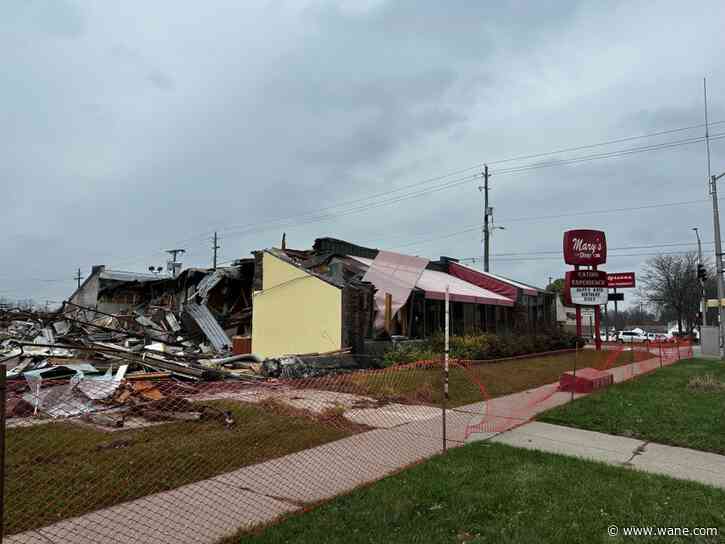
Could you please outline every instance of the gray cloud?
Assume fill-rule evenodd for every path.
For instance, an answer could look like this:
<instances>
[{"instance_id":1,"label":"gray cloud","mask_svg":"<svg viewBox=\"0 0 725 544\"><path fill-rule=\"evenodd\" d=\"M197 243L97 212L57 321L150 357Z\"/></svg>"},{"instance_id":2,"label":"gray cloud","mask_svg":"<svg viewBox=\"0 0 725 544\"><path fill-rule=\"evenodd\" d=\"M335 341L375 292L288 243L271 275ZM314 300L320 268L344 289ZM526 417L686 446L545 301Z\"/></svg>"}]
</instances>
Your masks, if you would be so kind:
<instances>
[{"instance_id":1,"label":"gray cloud","mask_svg":"<svg viewBox=\"0 0 725 544\"><path fill-rule=\"evenodd\" d=\"M172 91L175 87L175 83L173 79L169 76L160 70L154 69L149 73L147 77L150 82L158 89L164 91Z\"/></svg>"},{"instance_id":2,"label":"gray cloud","mask_svg":"<svg viewBox=\"0 0 725 544\"><path fill-rule=\"evenodd\" d=\"M293 246L304 247L317 236L332 235L425 255L478 256L480 235L474 231L443 237L480 221L479 179L419 197L380 205L360 199L484 162L491 162L494 217L508 229L494 234L495 254L559 249L562 229L578 226L604 227L612 247L690 240L692 225L711 238L706 203L679 207L522 221L526 218L704 198L705 152L701 144L613 160L541 168L510 175L502 169L662 141L669 137L507 163L495 160L702 123L702 75L711 77L711 119L725 121L724 82L717 52L725 46L717 24L724 9L715 0L701 10L666 2L653 11L647 3L521 2L306 2L301 6L282 1L259 6L229 0L210 7L166 2L80 5L72 3L9 3L0 7L0 48L11 59L0 77L0 121L6 129L0 137L0 188L5 196L0 251L9 257L3 289L20 296L60 299L70 292L74 269L97 264L140 269L164 262L163 248L180 245L188 248L187 264L208 264L211 230L221 231L223 256L230 259L278 242L284 230ZM494 259L495 270L539 285L565 269L559 258L521 261L502 256ZM644 256L613 257L610 269L638 268ZM713 165L725 170L725 142L713 141ZM56 283L29 281L30 277L64 280ZM318 212L346 200L352 204ZM694 131L671 136L677 138L701 134ZM324 221L309 221L315 215L330 216Z\"/></svg>"},{"instance_id":3,"label":"gray cloud","mask_svg":"<svg viewBox=\"0 0 725 544\"><path fill-rule=\"evenodd\" d=\"M69 38L77 38L84 33L86 26L86 19L84 13L78 5L70 0L56 0L52 1L36 0L27 0L22 2L9 2L4 4L2 8L3 16L0 20L0 26L10 31L21 33L27 31L46 33L54 37Z\"/></svg>"}]
</instances>

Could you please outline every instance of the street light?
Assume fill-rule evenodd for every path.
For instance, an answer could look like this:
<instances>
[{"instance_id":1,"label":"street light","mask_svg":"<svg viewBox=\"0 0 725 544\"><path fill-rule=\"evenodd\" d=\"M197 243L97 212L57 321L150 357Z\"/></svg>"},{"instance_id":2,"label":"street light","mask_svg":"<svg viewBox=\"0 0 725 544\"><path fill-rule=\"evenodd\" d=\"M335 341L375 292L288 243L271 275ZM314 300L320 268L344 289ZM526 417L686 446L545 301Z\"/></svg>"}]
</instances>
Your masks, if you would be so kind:
<instances>
[{"instance_id":1,"label":"street light","mask_svg":"<svg viewBox=\"0 0 725 544\"><path fill-rule=\"evenodd\" d=\"M493 235L493 231L498 230L502 230L500 231L506 230L506 227L502 226L494 226L492 223L491 228L491 235ZM493 255L491 255L491 260L493 260Z\"/></svg>"}]
</instances>

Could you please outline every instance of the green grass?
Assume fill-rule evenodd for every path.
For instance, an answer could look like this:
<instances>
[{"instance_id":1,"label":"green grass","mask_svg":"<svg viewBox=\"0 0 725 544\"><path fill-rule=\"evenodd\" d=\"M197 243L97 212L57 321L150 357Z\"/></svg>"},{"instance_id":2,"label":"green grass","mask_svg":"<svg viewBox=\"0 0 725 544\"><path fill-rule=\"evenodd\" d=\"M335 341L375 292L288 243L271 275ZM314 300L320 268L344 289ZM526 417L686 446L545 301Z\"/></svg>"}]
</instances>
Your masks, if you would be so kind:
<instances>
[{"instance_id":1,"label":"green grass","mask_svg":"<svg viewBox=\"0 0 725 544\"><path fill-rule=\"evenodd\" d=\"M270 411L269 406L257 406L221 401L204 403L232 411L237 425L228 429L217 421L177 422L141 429L108 433L70 423L54 423L7 431L7 464L5 526L6 535L47 525L58 520L204 479L250 464L284 455L348 436L350 432L338 426L331 426L297 414L286 415Z\"/></svg>"},{"instance_id":2,"label":"green grass","mask_svg":"<svg viewBox=\"0 0 725 544\"><path fill-rule=\"evenodd\" d=\"M573 352L521 359L513 359L496 362L483 362L472 365L467 372L455 365L450 366L450 406L458 406L479 402L485 398L494 398L558 381L561 374L574 368L594 367L599 368L609 364L609 359L614 358L611 366L620 366L638 360L643 360L654 356L645 352L625 351L617 355L612 352L597 352L593 350L581 350L577 355ZM440 404L442 397L442 379L440 366L433 368L419 368L396 370L392 368L384 372L355 374L346 378L351 384L350 391L375 397L414 403Z\"/></svg>"},{"instance_id":3,"label":"green grass","mask_svg":"<svg viewBox=\"0 0 725 544\"><path fill-rule=\"evenodd\" d=\"M700 388L689 386L690 381L701 379L706 376L716 382L725 383L725 364L718 361L692 358L629 381L616 385L542 414L538 419L551 423L576 427L613 434L635 437L650 441L725 454L725 388Z\"/></svg>"},{"instance_id":4,"label":"green grass","mask_svg":"<svg viewBox=\"0 0 725 544\"><path fill-rule=\"evenodd\" d=\"M568 457L481 442L460 448L306 512L294 515L263 530L241 533L223 544L322 543L415 543L508 542L513 543L620 542L633 539L612 538L606 533L609 526L716 527L725 535L725 491L693 483ZM718 537L679 540L671 537L667 542L716 542Z\"/></svg>"}]
</instances>

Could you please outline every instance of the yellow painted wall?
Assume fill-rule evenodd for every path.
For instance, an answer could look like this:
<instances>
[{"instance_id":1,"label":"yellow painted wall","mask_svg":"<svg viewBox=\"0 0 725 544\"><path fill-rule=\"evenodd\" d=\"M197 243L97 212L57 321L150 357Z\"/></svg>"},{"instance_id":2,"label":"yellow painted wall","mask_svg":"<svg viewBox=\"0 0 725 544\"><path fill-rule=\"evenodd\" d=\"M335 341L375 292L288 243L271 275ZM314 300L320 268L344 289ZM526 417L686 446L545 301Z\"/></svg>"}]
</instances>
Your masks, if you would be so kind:
<instances>
[{"instance_id":1,"label":"yellow painted wall","mask_svg":"<svg viewBox=\"0 0 725 544\"><path fill-rule=\"evenodd\" d=\"M342 294L341 290L267 252L263 252L263 290L253 293L252 340L252 351L262 357L330 351L341 349L342 335Z\"/></svg>"}]
</instances>

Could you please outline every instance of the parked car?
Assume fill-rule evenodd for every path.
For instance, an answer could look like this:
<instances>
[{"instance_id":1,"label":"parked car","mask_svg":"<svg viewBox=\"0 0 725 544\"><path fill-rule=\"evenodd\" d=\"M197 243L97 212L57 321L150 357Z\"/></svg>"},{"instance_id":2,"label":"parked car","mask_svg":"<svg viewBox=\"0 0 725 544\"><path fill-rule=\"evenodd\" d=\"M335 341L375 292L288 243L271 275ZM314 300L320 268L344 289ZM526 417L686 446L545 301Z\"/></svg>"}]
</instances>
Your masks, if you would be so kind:
<instances>
[{"instance_id":1,"label":"parked car","mask_svg":"<svg viewBox=\"0 0 725 544\"><path fill-rule=\"evenodd\" d=\"M624 343L629 343L644 342L648 340L647 334L633 331L619 331L617 338L617 342Z\"/></svg>"},{"instance_id":2,"label":"parked car","mask_svg":"<svg viewBox=\"0 0 725 544\"><path fill-rule=\"evenodd\" d=\"M668 340L673 341L680 339L681 340L689 339L693 341L699 341L699 332L697 329L693 329L689 334L685 330L681 333L678 332L677 328L673 328L666 335Z\"/></svg>"}]
</instances>

